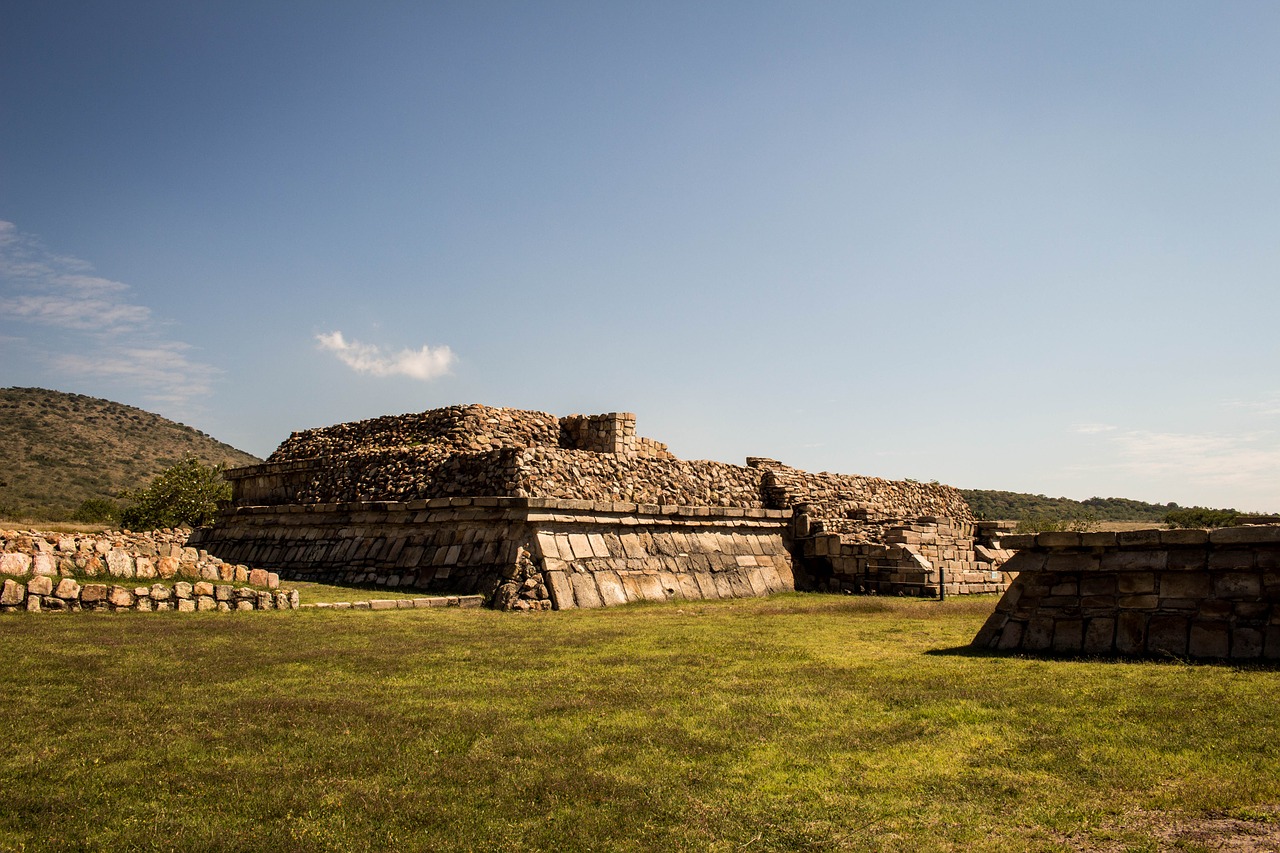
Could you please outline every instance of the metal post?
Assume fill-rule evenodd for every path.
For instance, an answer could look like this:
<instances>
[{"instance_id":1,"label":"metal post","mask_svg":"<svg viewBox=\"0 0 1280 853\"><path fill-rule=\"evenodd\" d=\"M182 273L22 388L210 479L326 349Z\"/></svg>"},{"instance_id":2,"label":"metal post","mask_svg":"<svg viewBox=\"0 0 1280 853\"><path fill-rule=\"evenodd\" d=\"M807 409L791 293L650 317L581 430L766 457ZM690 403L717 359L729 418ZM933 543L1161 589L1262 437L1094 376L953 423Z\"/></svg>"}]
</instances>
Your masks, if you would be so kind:
<instances>
[{"instance_id":1,"label":"metal post","mask_svg":"<svg viewBox=\"0 0 1280 853\"><path fill-rule=\"evenodd\" d=\"M945 589L945 568L940 566L939 569L939 578L938 601L944 601L946 596Z\"/></svg>"}]
</instances>

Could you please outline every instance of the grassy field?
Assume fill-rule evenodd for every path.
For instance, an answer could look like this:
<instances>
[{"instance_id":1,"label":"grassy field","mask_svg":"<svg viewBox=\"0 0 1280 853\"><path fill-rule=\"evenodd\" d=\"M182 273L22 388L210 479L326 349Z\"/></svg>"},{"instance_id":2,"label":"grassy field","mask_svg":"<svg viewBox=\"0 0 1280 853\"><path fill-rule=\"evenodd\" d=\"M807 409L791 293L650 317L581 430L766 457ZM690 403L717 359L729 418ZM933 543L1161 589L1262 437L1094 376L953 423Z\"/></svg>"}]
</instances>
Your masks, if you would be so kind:
<instances>
[{"instance_id":1,"label":"grassy field","mask_svg":"<svg viewBox=\"0 0 1280 853\"><path fill-rule=\"evenodd\" d=\"M788 594L770 599L515 615L476 610L320 611L182 615L156 614L8 615L2 618L4 711L0 720L0 849L361 850L1158 850L1177 822L1274 828L1280 793L1280 672L1266 668L976 656L962 650L992 607L992 599L939 602ZM1176 849L1210 849L1186 838Z\"/></svg>"}]
</instances>

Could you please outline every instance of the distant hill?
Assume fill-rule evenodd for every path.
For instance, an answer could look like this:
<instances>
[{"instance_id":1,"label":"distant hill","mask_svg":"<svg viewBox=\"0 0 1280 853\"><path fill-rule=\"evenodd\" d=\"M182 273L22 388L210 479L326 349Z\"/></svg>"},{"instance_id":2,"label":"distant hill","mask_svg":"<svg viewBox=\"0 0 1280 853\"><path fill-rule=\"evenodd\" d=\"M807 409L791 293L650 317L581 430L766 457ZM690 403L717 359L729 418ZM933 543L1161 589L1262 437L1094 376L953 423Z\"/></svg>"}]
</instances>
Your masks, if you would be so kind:
<instances>
[{"instance_id":1,"label":"distant hill","mask_svg":"<svg viewBox=\"0 0 1280 853\"><path fill-rule=\"evenodd\" d=\"M261 460L187 426L140 409L98 398L35 388L0 388L0 518L58 520L71 517L85 500L114 498L122 490L144 487L155 475L190 455L207 464L225 463L230 467L254 464Z\"/></svg>"},{"instance_id":2,"label":"distant hill","mask_svg":"<svg viewBox=\"0 0 1280 853\"><path fill-rule=\"evenodd\" d=\"M1063 497L1051 498L1046 496L994 490L961 490L963 495L978 518L1016 520L1035 517L1056 521L1070 521L1086 518L1109 522L1142 521L1160 522L1167 513L1181 508L1175 503L1155 504L1130 499L1093 497L1081 502Z\"/></svg>"}]
</instances>

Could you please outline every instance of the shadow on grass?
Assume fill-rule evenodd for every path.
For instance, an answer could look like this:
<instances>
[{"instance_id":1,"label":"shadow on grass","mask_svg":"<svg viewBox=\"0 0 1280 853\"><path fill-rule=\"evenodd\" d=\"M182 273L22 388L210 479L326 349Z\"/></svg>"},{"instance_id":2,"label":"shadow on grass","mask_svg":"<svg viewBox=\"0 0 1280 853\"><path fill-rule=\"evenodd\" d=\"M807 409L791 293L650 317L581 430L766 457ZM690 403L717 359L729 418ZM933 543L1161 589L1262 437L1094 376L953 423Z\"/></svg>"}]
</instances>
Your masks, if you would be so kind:
<instances>
[{"instance_id":1,"label":"shadow on grass","mask_svg":"<svg viewBox=\"0 0 1280 853\"><path fill-rule=\"evenodd\" d=\"M1115 654L1103 655L1079 652L1010 650L1002 650L978 648L970 645L925 650L924 654L931 657L1002 658L1025 660L1046 660L1108 664L1132 664L1137 663L1191 666L1204 666L1245 671L1271 672L1280 671L1280 660L1251 660L1220 658L1188 658L1171 655L1125 656Z\"/></svg>"}]
</instances>

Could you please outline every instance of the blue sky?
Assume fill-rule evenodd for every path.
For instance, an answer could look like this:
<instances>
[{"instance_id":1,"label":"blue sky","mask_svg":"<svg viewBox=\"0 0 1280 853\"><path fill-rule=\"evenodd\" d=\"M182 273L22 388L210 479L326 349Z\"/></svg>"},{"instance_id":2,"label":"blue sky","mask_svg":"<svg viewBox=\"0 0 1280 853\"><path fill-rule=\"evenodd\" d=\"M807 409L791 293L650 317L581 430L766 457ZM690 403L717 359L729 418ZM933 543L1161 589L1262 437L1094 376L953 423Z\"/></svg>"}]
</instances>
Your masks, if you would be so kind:
<instances>
[{"instance_id":1,"label":"blue sky","mask_svg":"<svg viewBox=\"0 0 1280 853\"><path fill-rule=\"evenodd\" d=\"M1101 495L1280 512L1280 62L1280 5L1271 2L667 3L9 2L0 11L0 385L36 385L115 399L175 418L262 456L295 429L469 401L567 413L634 410L640 429L686 458L776 457L799 467L1078 497Z\"/></svg>"}]
</instances>

